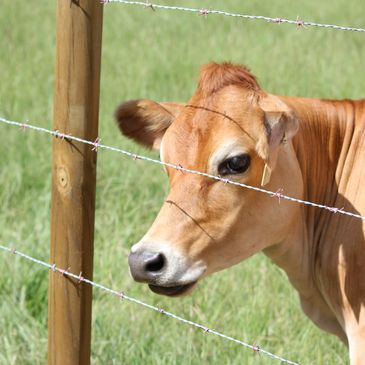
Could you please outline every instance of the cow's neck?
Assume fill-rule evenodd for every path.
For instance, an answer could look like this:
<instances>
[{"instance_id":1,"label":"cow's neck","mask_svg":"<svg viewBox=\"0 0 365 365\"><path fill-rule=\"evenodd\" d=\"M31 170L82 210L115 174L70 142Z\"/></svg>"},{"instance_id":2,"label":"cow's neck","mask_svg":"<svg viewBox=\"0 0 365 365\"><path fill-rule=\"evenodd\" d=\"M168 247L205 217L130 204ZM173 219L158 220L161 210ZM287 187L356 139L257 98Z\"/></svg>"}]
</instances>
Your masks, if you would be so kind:
<instances>
[{"instance_id":1,"label":"cow's neck","mask_svg":"<svg viewBox=\"0 0 365 365\"><path fill-rule=\"evenodd\" d=\"M285 98L286 102L294 109L299 119L299 130L293 141L295 152L300 166L304 184L304 200L316 202L332 207L338 203L337 199L338 183L341 177L344 161L352 139L355 123L355 101L331 101L315 99L295 98ZM324 210L311 208L305 209L306 221L309 226L320 229L320 221L322 216L328 216ZM312 232L312 239L317 240L316 232Z\"/></svg>"},{"instance_id":2,"label":"cow's neck","mask_svg":"<svg viewBox=\"0 0 365 365\"><path fill-rule=\"evenodd\" d=\"M303 200L319 203L327 206L341 208L338 198L338 184L340 180L345 160L353 134L355 122L355 110L353 101L331 101L315 99L297 98L285 98L285 102L289 104L295 111L299 120L299 130L293 141L295 151L303 177L304 191ZM316 245L320 239L321 232L326 219L330 216L326 210L315 208L303 207L309 240Z\"/></svg>"},{"instance_id":3,"label":"cow's neck","mask_svg":"<svg viewBox=\"0 0 365 365\"><path fill-rule=\"evenodd\" d=\"M354 107L354 102L348 101L327 101L316 99L294 98L284 97L283 100L294 109L299 119L300 128L293 140L294 151L300 167L304 186L303 199L308 201L320 203L331 207L335 206L342 208L341 202L338 197L338 182L340 178L346 155L353 133L355 116ZM327 210L300 205L300 217L291 231L290 236L281 244L266 250L266 254L287 272L289 278L302 295L310 297L317 288L317 284L313 280L318 258L318 251L324 242L323 230L330 216Z\"/></svg>"}]
</instances>

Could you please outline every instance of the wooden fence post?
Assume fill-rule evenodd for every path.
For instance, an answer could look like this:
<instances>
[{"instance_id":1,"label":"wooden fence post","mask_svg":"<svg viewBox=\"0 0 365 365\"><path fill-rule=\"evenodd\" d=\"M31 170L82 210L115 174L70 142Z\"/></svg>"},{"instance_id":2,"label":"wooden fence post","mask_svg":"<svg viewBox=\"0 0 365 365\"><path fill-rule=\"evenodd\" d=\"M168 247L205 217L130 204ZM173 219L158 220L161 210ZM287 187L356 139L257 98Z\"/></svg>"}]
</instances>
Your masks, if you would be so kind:
<instances>
[{"instance_id":1,"label":"wooden fence post","mask_svg":"<svg viewBox=\"0 0 365 365\"><path fill-rule=\"evenodd\" d=\"M57 0L56 67L54 105L54 129L69 134L94 141L98 135L99 94L102 29L102 4L97 0ZM58 268L67 269L75 273L81 272L82 276L92 279L96 169L96 152L92 150L91 146L58 138L53 143L52 192L51 225L51 239L50 262L55 263ZM48 365L90 365L91 321L92 287L55 273L50 272L49 284L48 337Z\"/></svg>"}]
</instances>

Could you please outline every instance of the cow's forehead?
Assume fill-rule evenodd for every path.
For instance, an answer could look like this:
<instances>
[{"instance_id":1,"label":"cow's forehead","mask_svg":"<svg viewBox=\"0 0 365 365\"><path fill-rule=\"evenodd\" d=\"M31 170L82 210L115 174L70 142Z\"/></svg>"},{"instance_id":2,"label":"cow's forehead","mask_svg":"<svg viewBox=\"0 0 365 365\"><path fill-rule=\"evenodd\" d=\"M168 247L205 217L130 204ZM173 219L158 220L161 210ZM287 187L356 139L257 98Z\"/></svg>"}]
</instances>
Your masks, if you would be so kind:
<instances>
[{"instance_id":1,"label":"cow's forehead","mask_svg":"<svg viewBox=\"0 0 365 365\"><path fill-rule=\"evenodd\" d=\"M196 166L222 144L234 139L250 146L254 144L260 129L259 122L262 118L262 112L258 107L253 94L237 86L229 86L206 98L204 98L199 95L194 95L177 118L172 124L166 133L163 144L164 155L171 160L182 159L187 160Z\"/></svg>"}]
</instances>

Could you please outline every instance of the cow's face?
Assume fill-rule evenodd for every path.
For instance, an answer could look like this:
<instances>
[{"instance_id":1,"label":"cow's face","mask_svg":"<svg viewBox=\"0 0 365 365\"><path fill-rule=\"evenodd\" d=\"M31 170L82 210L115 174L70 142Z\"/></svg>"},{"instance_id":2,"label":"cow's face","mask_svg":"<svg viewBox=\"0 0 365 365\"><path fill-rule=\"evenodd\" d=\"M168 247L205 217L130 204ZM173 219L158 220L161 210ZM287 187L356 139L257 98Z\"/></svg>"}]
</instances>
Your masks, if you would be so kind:
<instances>
[{"instance_id":1,"label":"cow's face","mask_svg":"<svg viewBox=\"0 0 365 365\"><path fill-rule=\"evenodd\" d=\"M212 64L203 69L197 91L187 104L163 103L141 100L124 103L117 111L116 117L123 133L145 145L160 149L161 160L165 162L258 187L264 186L275 191L282 187L287 195L300 196L302 187L299 169L293 155L290 139L297 130L297 123L290 109L276 97L265 94L258 86L253 76L244 68L225 64L221 65ZM170 182L171 190L152 226L143 238L132 247L129 259L130 271L136 281L148 283L151 289L156 293L175 296L191 291L198 281L209 274L233 265L261 250L281 242L287 238L291 223L295 217L297 208L293 203L278 200L259 192L167 167L166 171Z\"/></svg>"}]
</instances>

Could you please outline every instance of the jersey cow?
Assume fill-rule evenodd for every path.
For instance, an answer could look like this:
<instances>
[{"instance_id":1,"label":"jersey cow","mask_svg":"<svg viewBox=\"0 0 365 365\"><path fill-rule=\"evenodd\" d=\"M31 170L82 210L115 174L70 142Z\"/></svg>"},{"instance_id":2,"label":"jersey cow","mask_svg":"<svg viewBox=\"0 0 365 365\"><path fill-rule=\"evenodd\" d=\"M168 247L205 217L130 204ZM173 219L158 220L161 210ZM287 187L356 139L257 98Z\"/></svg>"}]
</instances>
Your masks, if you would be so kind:
<instances>
[{"instance_id":1,"label":"jersey cow","mask_svg":"<svg viewBox=\"0 0 365 365\"><path fill-rule=\"evenodd\" d=\"M365 100L329 100L275 96L262 90L255 77L244 66L211 63L202 68L196 91L187 104L134 100L123 103L116 111L116 119L123 134L145 146L159 150L162 161L229 179L273 191L283 190L286 195L365 215ZM159 294L174 296L190 293L203 278L210 274L238 263L261 250L285 271L290 281L299 294L303 311L319 327L338 336L349 347L351 365L365 364L365 224L363 220L284 200L278 201L265 194L168 167L166 171L170 182L170 192L152 226L143 238L132 247L129 258L130 272L136 281L148 284L151 290Z\"/></svg>"}]
</instances>

